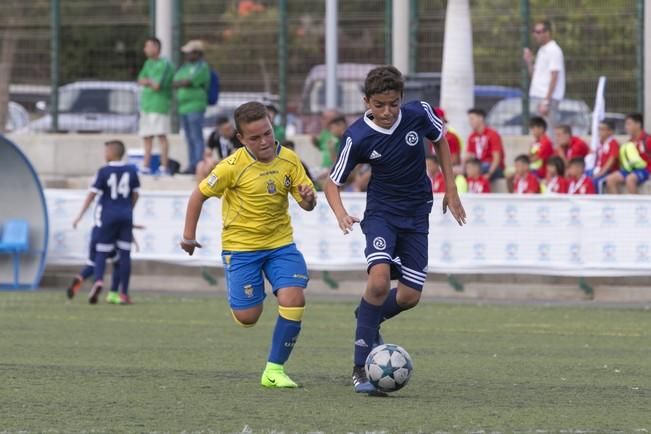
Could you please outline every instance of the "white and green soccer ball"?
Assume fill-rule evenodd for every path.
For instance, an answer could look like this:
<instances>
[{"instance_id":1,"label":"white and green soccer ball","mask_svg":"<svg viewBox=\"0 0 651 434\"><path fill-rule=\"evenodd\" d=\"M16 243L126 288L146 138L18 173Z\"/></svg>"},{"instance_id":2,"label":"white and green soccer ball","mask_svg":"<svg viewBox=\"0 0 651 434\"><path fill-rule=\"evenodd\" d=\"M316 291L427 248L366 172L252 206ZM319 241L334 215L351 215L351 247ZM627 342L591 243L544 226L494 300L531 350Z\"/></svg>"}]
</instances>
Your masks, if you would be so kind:
<instances>
[{"instance_id":1,"label":"white and green soccer ball","mask_svg":"<svg viewBox=\"0 0 651 434\"><path fill-rule=\"evenodd\" d=\"M373 349L368 356L366 360L366 370L369 381L379 390L383 392L391 392L396 391L404 387L408 382L413 370L413 364L410 356L405 349L397 345L389 344L383 344Z\"/></svg>"}]
</instances>

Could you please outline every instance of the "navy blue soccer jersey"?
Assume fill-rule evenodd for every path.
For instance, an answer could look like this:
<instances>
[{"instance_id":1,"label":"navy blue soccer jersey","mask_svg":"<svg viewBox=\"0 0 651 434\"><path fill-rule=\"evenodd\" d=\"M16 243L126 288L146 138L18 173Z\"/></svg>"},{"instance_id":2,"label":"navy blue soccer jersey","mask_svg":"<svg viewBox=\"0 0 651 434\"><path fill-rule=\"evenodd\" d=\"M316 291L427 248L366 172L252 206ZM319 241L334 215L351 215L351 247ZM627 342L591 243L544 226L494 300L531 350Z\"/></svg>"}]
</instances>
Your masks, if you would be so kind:
<instances>
[{"instance_id":1,"label":"navy blue soccer jersey","mask_svg":"<svg viewBox=\"0 0 651 434\"><path fill-rule=\"evenodd\" d=\"M92 191L99 195L98 208L97 213L100 217L100 223L117 220L131 220L133 211L133 193L139 191L140 183L135 166L131 165L127 165L121 162L110 162L98 171L90 191Z\"/></svg>"},{"instance_id":2,"label":"navy blue soccer jersey","mask_svg":"<svg viewBox=\"0 0 651 434\"><path fill-rule=\"evenodd\" d=\"M375 124L371 118L370 111L351 125L347 130L342 140L343 145L338 158L330 174L331 180L339 186L343 185L355 166L360 163L369 163L372 169L367 195L367 213L372 213L377 211L406 216L414 216L430 214L433 200L431 183L426 172L424 136L437 143L442 138L444 129L442 121L436 116L428 103L420 101L411 101L402 106L397 120L389 130Z\"/></svg>"}]
</instances>

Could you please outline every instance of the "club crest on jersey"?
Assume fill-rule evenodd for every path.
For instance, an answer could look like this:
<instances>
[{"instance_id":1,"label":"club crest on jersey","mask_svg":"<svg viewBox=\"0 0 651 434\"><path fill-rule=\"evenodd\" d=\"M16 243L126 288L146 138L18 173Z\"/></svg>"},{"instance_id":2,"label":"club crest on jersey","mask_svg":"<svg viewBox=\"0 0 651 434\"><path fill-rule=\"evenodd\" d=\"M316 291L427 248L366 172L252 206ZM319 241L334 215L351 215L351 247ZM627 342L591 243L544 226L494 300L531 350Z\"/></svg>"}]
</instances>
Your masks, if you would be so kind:
<instances>
[{"instance_id":1,"label":"club crest on jersey","mask_svg":"<svg viewBox=\"0 0 651 434\"><path fill-rule=\"evenodd\" d=\"M275 194L277 191L276 186L274 180L268 180L267 183L267 192L270 194Z\"/></svg>"},{"instance_id":2,"label":"club crest on jersey","mask_svg":"<svg viewBox=\"0 0 651 434\"><path fill-rule=\"evenodd\" d=\"M244 292L246 297L248 298L252 298L253 296L253 289L252 285L248 284L244 286Z\"/></svg>"},{"instance_id":3,"label":"club crest on jersey","mask_svg":"<svg viewBox=\"0 0 651 434\"><path fill-rule=\"evenodd\" d=\"M406 134L405 139L406 143L410 146L414 146L419 143L420 139L418 133L412 130L413 131L410 131Z\"/></svg>"},{"instance_id":4,"label":"club crest on jersey","mask_svg":"<svg viewBox=\"0 0 651 434\"><path fill-rule=\"evenodd\" d=\"M289 189L291 185L291 177L289 175L285 175L284 180L284 185L286 189Z\"/></svg>"},{"instance_id":5,"label":"club crest on jersey","mask_svg":"<svg viewBox=\"0 0 651 434\"><path fill-rule=\"evenodd\" d=\"M385 250L386 246L386 242L384 238L382 237L375 237L373 241L373 246L378 250Z\"/></svg>"},{"instance_id":6,"label":"club crest on jersey","mask_svg":"<svg viewBox=\"0 0 651 434\"><path fill-rule=\"evenodd\" d=\"M207 181L207 183L210 187L214 187L218 180L218 177L213 173L211 173Z\"/></svg>"}]
</instances>

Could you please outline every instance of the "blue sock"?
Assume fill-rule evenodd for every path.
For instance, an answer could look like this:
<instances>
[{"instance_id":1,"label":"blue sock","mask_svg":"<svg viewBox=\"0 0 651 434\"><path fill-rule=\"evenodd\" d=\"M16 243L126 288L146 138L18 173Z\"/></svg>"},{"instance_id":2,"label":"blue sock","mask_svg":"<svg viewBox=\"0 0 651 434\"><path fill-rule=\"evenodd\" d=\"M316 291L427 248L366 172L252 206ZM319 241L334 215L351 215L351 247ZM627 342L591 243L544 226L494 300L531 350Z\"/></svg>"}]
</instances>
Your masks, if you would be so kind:
<instances>
[{"instance_id":1,"label":"blue sock","mask_svg":"<svg viewBox=\"0 0 651 434\"><path fill-rule=\"evenodd\" d=\"M360 302L357 319L357 324L355 336L354 355L354 362L356 366L364 366L367 357L372 349L372 345L377 333L382 313L382 306L371 305L362 298Z\"/></svg>"},{"instance_id":2,"label":"blue sock","mask_svg":"<svg viewBox=\"0 0 651 434\"><path fill-rule=\"evenodd\" d=\"M109 253L103 252L97 252L95 258L94 277L95 281L103 281L103 278L105 270L107 257L109 256Z\"/></svg>"},{"instance_id":3,"label":"blue sock","mask_svg":"<svg viewBox=\"0 0 651 434\"><path fill-rule=\"evenodd\" d=\"M113 292L117 292L119 291L120 279L120 263L121 262L117 261L113 263L112 276L111 287L110 291Z\"/></svg>"},{"instance_id":4,"label":"blue sock","mask_svg":"<svg viewBox=\"0 0 651 434\"><path fill-rule=\"evenodd\" d=\"M94 274L94 266L88 265L86 265L82 270L80 273L80 277L81 276L83 280L85 280Z\"/></svg>"},{"instance_id":5,"label":"blue sock","mask_svg":"<svg viewBox=\"0 0 651 434\"><path fill-rule=\"evenodd\" d=\"M119 253L120 257L119 262L119 280L121 287L121 294L128 295L129 282L130 278L131 266L130 250L119 249Z\"/></svg>"},{"instance_id":6,"label":"blue sock","mask_svg":"<svg viewBox=\"0 0 651 434\"><path fill-rule=\"evenodd\" d=\"M389 319L401 313L405 309L398 304L396 299L397 295L397 288L392 288L388 294L387 298L382 306L382 321Z\"/></svg>"},{"instance_id":7,"label":"blue sock","mask_svg":"<svg viewBox=\"0 0 651 434\"><path fill-rule=\"evenodd\" d=\"M289 358L301 329L301 321L295 321L287 319L279 315L274 329L271 348L268 360L269 362L283 365Z\"/></svg>"}]
</instances>

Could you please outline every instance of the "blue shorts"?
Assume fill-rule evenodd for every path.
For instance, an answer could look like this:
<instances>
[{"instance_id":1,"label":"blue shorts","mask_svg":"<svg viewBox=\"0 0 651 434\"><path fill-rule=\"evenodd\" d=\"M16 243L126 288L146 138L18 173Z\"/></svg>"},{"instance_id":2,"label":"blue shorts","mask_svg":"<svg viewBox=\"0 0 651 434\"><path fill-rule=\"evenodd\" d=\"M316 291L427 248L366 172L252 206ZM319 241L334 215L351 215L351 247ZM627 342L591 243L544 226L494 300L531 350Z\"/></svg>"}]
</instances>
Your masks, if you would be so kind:
<instances>
[{"instance_id":1,"label":"blue shorts","mask_svg":"<svg viewBox=\"0 0 651 434\"><path fill-rule=\"evenodd\" d=\"M365 214L361 227L366 237L366 245L365 254L369 272L373 265L381 263L387 263L391 265L391 279L397 279L408 287L421 291L427 277L426 273L428 262L428 249L429 215L415 217L395 216L387 214L373 214Z\"/></svg>"},{"instance_id":2,"label":"blue shorts","mask_svg":"<svg viewBox=\"0 0 651 434\"><path fill-rule=\"evenodd\" d=\"M95 258L97 251L97 246L99 230L99 226L93 226L90 239L89 246L89 254L87 259L86 264L93 267L95 266ZM117 251L113 250L108 257L109 262L117 262L119 259L119 255Z\"/></svg>"},{"instance_id":3,"label":"blue shorts","mask_svg":"<svg viewBox=\"0 0 651 434\"><path fill-rule=\"evenodd\" d=\"M263 276L271 283L274 295L280 289L288 287L295 287L306 288L309 280L307 266L303 257L294 243L275 249L244 252L222 251L222 259L224 264L227 289L230 306L233 310L243 310L261 304L266 297Z\"/></svg>"},{"instance_id":4,"label":"blue shorts","mask_svg":"<svg viewBox=\"0 0 651 434\"><path fill-rule=\"evenodd\" d=\"M116 245L118 249L130 251L131 249L133 224L131 218L120 218L122 219L102 220L101 224L97 229L96 240L97 238L96 246L97 252L111 252L115 249Z\"/></svg>"},{"instance_id":5,"label":"blue shorts","mask_svg":"<svg viewBox=\"0 0 651 434\"><path fill-rule=\"evenodd\" d=\"M621 169L620 172L625 179L629 174L634 173L636 176L638 180L638 184L642 184L643 183L649 179L649 171L646 168L642 169L635 169L632 171L628 171Z\"/></svg>"}]
</instances>

